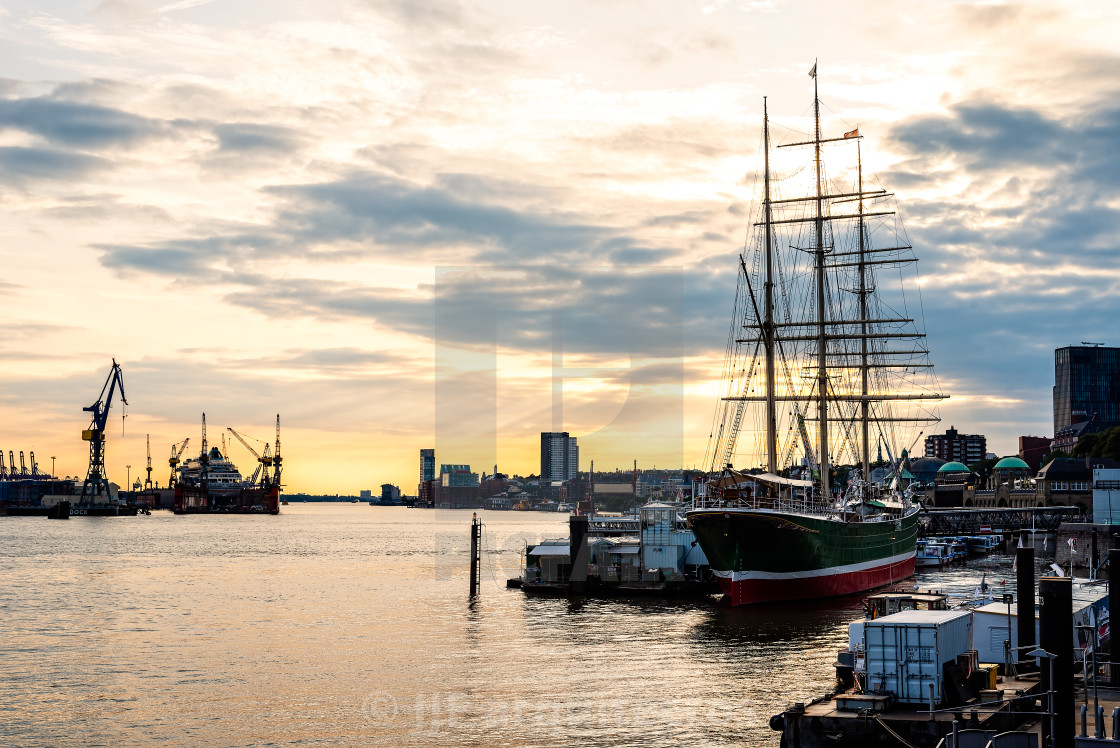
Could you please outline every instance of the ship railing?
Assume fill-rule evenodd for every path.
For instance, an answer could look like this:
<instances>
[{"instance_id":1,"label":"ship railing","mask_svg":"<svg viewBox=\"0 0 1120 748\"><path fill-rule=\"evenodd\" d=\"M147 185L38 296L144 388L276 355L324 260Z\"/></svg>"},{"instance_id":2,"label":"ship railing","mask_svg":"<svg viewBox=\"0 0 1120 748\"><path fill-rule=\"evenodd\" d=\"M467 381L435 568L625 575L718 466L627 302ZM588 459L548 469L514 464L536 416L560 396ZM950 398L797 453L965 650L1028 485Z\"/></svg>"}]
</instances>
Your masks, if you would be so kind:
<instances>
[{"instance_id":1,"label":"ship railing","mask_svg":"<svg viewBox=\"0 0 1120 748\"><path fill-rule=\"evenodd\" d=\"M814 499L793 497L720 497L702 496L696 498L693 504L693 509L722 509L726 508L760 510L809 514L840 514L839 510L832 504L826 504Z\"/></svg>"}]
</instances>

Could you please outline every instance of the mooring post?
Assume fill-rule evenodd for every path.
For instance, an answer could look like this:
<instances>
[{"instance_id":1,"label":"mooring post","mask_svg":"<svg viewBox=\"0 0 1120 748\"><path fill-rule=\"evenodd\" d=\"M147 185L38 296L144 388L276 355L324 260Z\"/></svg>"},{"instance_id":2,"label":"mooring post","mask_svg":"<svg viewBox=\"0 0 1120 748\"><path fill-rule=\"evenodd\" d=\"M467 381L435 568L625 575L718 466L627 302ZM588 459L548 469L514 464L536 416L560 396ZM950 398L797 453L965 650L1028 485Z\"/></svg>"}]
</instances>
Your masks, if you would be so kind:
<instances>
[{"instance_id":1,"label":"mooring post","mask_svg":"<svg viewBox=\"0 0 1120 748\"><path fill-rule=\"evenodd\" d=\"M1014 654L1015 661L1021 663L1025 652L1031 651L1036 644L1035 631L1036 621L1035 600L1034 547L1021 547L1016 549L1016 567L1017 629L1018 649Z\"/></svg>"},{"instance_id":2,"label":"mooring post","mask_svg":"<svg viewBox=\"0 0 1120 748\"><path fill-rule=\"evenodd\" d=\"M1049 734L1053 748L1073 748L1075 733L1075 700L1073 678L1073 649L1071 635L1073 628L1072 601L1072 579L1068 577L1045 576L1039 580L1039 647L1051 654L1049 666L1042 665L1042 690L1050 692L1049 710L1051 715L1052 729L1043 731L1043 737Z\"/></svg>"},{"instance_id":3,"label":"mooring post","mask_svg":"<svg viewBox=\"0 0 1120 748\"><path fill-rule=\"evenodd\" d=\"M476 511L473 515L471 529L471 559L470 582L470 596L473 597L477 596L480 586L480 554L481 524Z\"/></svg>"}]
</instances>

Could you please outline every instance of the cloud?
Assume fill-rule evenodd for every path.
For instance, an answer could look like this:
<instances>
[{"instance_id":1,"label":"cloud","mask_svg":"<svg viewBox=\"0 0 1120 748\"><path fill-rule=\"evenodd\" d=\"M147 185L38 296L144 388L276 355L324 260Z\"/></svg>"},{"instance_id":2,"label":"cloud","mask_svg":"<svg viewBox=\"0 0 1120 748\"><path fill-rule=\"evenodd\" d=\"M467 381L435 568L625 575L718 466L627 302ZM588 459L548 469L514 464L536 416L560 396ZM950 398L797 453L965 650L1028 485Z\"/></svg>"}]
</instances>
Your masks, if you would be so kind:
<instances>
[{"instance_id":1,"label":"cloud","mask_svg":"<svg viewBox=\"0 0 1120 748\"><path fill-rule=\"evenodd\" d=\"M497 346L522 352L551 353L558 314L565 353L596 355L633 355L637 357L679 357L686 343L691 351L715 349L723 344L734 285L733 276L691 269L650 267L633 269L605 267L586 268L544 265L513 267L504 266L449 268L438 272L434 283L411 292L315 279L260 280L257 284L227 295L225 302L277 318L307 316L325 321L358 321L436 341L442 346L472 348Z\"/></svg>"},{"instance_id":2,"label":"cloud","mask_svg":"<svg viewBox=\"0 0 1120 748\"><path fill-rule=\"evenodd\" d=\"M100 157L47 148L8 146L0 148L0 173L19 184L36 179L73 180L110 167L112 162Z\"/></svg>"},{"instance_id":3,"label":"cloud","mask_svg":"<svg viewBox=\"0 0 1120 748\"><path fill-rule=\"evenodd\" d=\"M952 107L949 115L924 117L906 122L894 128L890 136L898 147L932 164L946 157L952 157L963 166L980 170L1003 169L1022 164L1053 166L1072 155L1065 139L1070 133L1057 121L1048 119L1040 112L1028 109L1012 109L993 104L963 103Z\"/></svg>"},{"instance_id":4,"label":"cloud","mask_svg":"<svg viewBox=\"0 0 1120 748\"><path fill-rule=\"evenodd\" d=\"M396 257L406 249L414 261L440 263L557 261L596 258L616 231L584 222L563 214L532 209L520 210L486 200L485 178L475 177L478 190L462 192L463 178L454 178L425 185L374 173L354 173L341 179L322 183L265 188L264 193L281 200L271 225L194 238L171 240L147 246L100 245L104 266L170 275L217 272L217 265L247 267L262 259L283 256L326 259ZM510 184L503 181L490 186L490 193L510 193Z\"/></svg>"},{"instance_id":5,"label":"cloud","mask_svg":"<svg viewBox=\"0 0 1120 748\"><path fill-rule=\"evenodd\" d=\"M461 29L469 22L469 17L461 4L452 0L430 0L419 3L408 0L364 0L365 5L400 24L415 30L437 31L447 29L456 30Z\"/></svg>"},{"instance_id":6,"label":"cloud","mask_svg":"<svg viewBox=\"0 0 1120 748\"><path fill-rule=\"evenodd\" d=\"M1108 339L1120 314L1120 257L1114 238L1120 230L1120 210L1113 196L1120 185L1120 153L1107 145L1120 137L1120 109L1109 103L1060 119L1042 110L971 101L950 107L943 115L921 117L896 125L890 137L904 158L887 177L888 183L924 196L902 202L915 247L923 259L923 298L934 363L965 401L958 405L951 400L942 409L954 419L978 397L1007 396L1029 404L1016 416L1022 421L1039 412L1046 423L1053 376L1053 349L1086 339ZM977 411L968 417L974 421L988 416Z\"/></svg>"},{"instance_id":7,"label":"cloud","mask_svg":"<svg viewBox=\"0 0 1120 748\"><path fill-rule=\"evenodd\" d=\"M0 127L22 130L42 137L52 144L87 149L97 149L111 147L132 147L149 140L170 134L171 128L167 123L98 105L40 97L40 98L0 100Z\"/></svg>"},{"instance_id":8,"label":"cloud","mask_svg":"<svg viewBox=\"0 0 1120 748\"><path fill-rule=\"evenodd\" d=\"M303 136L291 128L281 126L249 123L234 123L214 126L214 132L218 139L220 150L226 152L257 152L266 151L291 152L299 149L305 140Z\"/></svg>"}]
</instances>

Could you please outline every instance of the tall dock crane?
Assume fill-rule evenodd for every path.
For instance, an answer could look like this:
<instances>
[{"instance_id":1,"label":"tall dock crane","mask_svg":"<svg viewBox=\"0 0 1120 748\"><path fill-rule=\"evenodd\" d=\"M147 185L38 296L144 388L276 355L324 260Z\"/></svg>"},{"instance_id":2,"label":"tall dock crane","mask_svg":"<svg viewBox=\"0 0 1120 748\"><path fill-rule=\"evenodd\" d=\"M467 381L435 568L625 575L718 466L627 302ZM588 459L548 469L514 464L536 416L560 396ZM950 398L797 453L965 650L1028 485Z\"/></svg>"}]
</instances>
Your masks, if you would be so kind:
<instances>
[{"instance_id":1,"label":"tall dock crane","mask_svg":"<svg viewBox=\"0 0 1120 748\"><path fill-rule=\"evenodd\" d=\"M82 439L90 442L90 458L87 476L83 484L80 503L92 503L95 497L109 494L109 488L105 473L104 455L105 451L105 428L114 392L119 386L121 402L127 405L124 389L123 374L120 366L113 358L112 367L97 401L82 410L92 413L90 427L82 432Z\"/></svg>"},{"instance_id":2,"label":"tall dock crane","mask_svg":"<svg viewBox=\"0 0 1120 748\"><path fill-rule=\"evenodd\" d=\"M150 439L150 434L146 434L146 440L147 460L146 469L147 475L144 486L145 490L152 490L153 486L151 478L152 466L151 460Z\"/></svg>"},{"instance_id":3,"label":"tall dock crane","mask_svg":"<svg viewBox=\"0 0 1120 748\"><path fill-rule=\"evenodd\" d=\"M252 477L249 481L250 485L256 485L258 474L262 485L270 484L270 470L273 464L274 460L270 452L270 445L266 442L264 442L263 454L258 452L255 448L250 445L244 436L231 427L227 427L227 430L235 437L254 455L258 461L258 465ZM254 441L261 441L258 438Z\"/></svg>"},{"instance_id":4,"label":"tall dock crane","mask_svg":"<svg viewBox=\"0 0 1120 748\"><path fill-rule=\"evenodd\" d=\"M281 445L280 438L280 415L277 414L276 422L275 445L273 453L273 482L278 485L280 484L282 465L281 453L280 449Z\"/></svg>"},{"instance_id":5,"label":"tall dock crane","mask_svg":"<svg viewBox=\"0 0 1120 748\"><path fill-rule=\"evenodd\" d=\"M178 466L181 461L181 456L190 441L189 436L177 446L171 444L171 451L169 461L169 465L171 469L171 474L169 479L168 486L173 488L177 481L176 475L178 470Z\"/></svg>"}]
</instances>

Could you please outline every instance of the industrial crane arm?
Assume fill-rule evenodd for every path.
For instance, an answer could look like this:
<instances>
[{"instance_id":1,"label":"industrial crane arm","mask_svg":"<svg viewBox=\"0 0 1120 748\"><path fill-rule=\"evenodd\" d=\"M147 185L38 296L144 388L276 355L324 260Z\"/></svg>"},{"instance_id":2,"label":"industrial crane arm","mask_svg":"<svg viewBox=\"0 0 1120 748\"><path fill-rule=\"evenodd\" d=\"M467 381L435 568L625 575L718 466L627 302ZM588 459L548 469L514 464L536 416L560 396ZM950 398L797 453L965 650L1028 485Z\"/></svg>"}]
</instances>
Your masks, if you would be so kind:
<instances>
[{"instance_id":1,"label":"industrial crane arm","mask_svg":"<svg viewBox=\"0 0 1120 748\"><path fill-rule=\"evenodd\" d=\"M237 438L259 461L262 459L261 455L242 437L243 436L230 427L226 429Z\"/></svg>"},{"instance_id":2,"label":"industrial crane arm","mask_svg":"<svg viewBox=\"0 0 1120 748\"><path fill-rule=\"evenodd\" d=\"M99 400L92 405L82 409L92 413L91 429L104 430L114 391L119 385L120 391L120 400L127 405L127 400L125 396L122 371L120 365L113 359L112 368L104 385Z\"/></svg>"}]
</instances>

